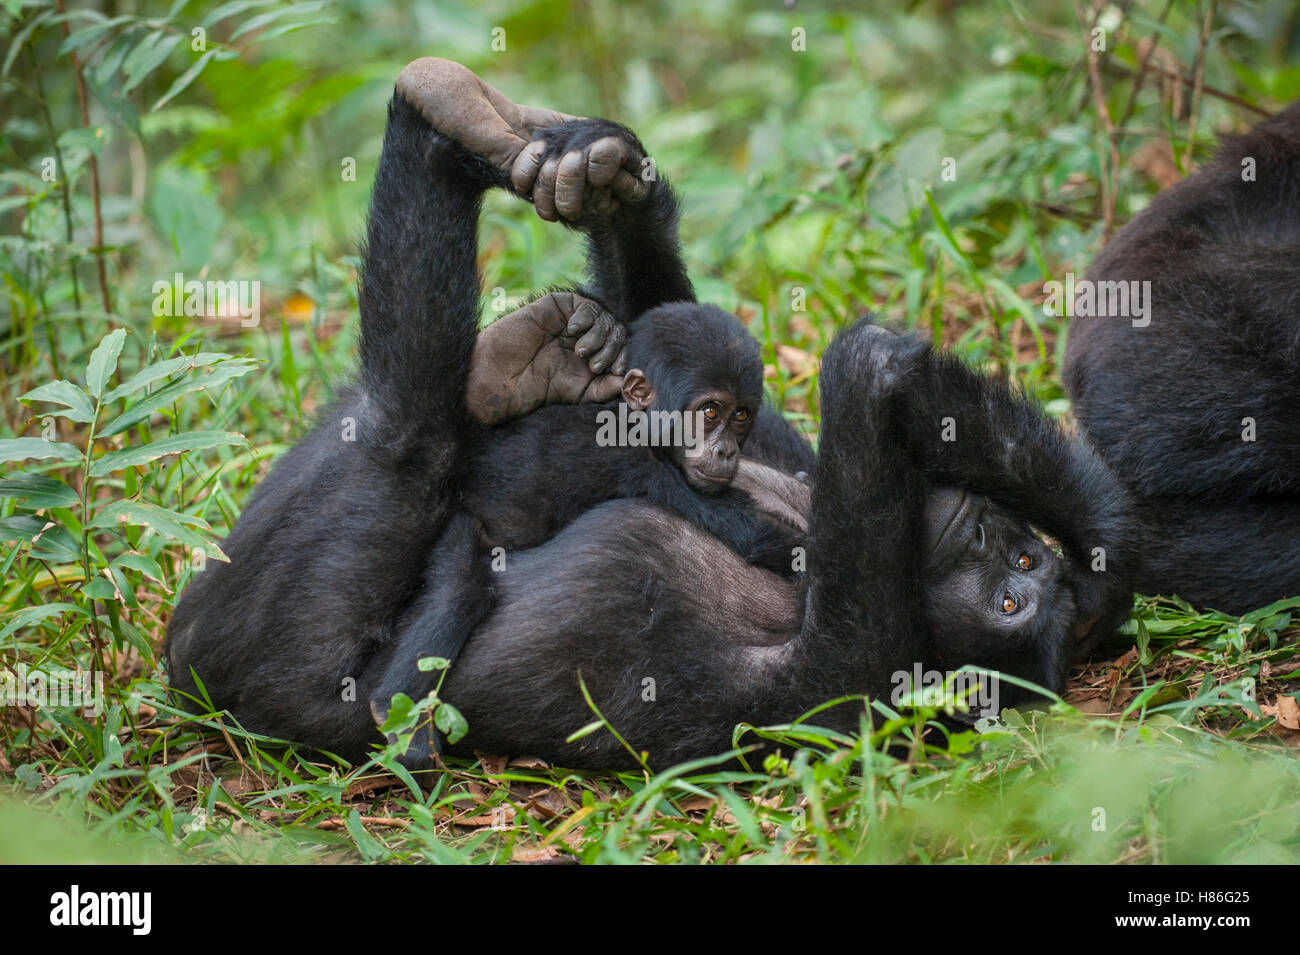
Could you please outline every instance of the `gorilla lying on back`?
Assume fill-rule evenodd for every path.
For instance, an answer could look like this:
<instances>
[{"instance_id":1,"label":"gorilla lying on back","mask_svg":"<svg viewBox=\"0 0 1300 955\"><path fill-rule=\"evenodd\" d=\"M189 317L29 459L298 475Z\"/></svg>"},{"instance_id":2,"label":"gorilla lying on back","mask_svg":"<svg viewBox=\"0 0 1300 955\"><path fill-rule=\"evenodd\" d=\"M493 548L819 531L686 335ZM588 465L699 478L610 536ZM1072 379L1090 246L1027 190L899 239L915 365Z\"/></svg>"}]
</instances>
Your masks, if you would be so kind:
<instances>
[{"instance_id":1,"label":"gorilla lying on back","mask_svg":"<svg viewBox=\"0 0 1300 955\"><path fill-rule=\"evenodd\" d=\"M476 607L484 582L465 561L467 476L491 463L497 435L475 422L473 378L478 309L477 226L483 193L495 184L531 198L543 217L562 216L587 232L594 276L589 293L620 318L694 298L677 248L675 199L664 180L633 189L601 163L637 170L645 152L621 126L518 107L456 63L419 59L399 77L375 184L361 286L361 382L264 480L225 544L230 561L195 577L171 620L167 649L173 686L194 695L200 678L212 700L248 728L361 760L380 737L369 712L395 687L422 692L415 663L437 637L438 621L461 619L471 634L441 691L468 719L469 731L453 752L528 752L568 766L600 768L630 763L620 743L607 733L564 742L591 718L578 679L622 736L659 766L728 750L737 723L785 723L828 699L850 694L887 698L897 672L979 663L1060 690L1070 658L1085 654L1127 614L1131 598L1126 495L1101 461L1006 388L925 345L859 321L826 351L821 372L822 438L816 462L804 440L772 408L760 408L745 445L746 455L791 485L795 471L813 469L806 573L797 581L749 564L714 535L644 500L611 500L588 511L543 544L511 555L482 620L458 616L460 606ZM525 411L546 399L613 393L580 362L559 375L563 388L512 364L505 403ZM855 732L862 707L841 705L818 715L818 723ZM339 440L341 418L355 419L355 442ZM1058 539L1061 557L1042 545L1033 526ZM561 484L571 476L563 469L541 476Z\"/></svg>"},{"instance_id":2,"label":"gorilla lying on back","mask_svg":"<svg viewBox=\"0 0 1300 955\"><path fill-rule=\"evenodd\" d=\"M1086 433L1137 497L1143 544L1135 586L1144 593L1177 594L1191 602L1239 614L1300 592L1300 102L1239 137L1228 139L1213 162L1161 194L1102 250L1087 278L1096 282L1149 282L1150 313L1137 322L1118 314L1074 319L1070 327L1064 381Z\"/></svg>"}]
</instances>

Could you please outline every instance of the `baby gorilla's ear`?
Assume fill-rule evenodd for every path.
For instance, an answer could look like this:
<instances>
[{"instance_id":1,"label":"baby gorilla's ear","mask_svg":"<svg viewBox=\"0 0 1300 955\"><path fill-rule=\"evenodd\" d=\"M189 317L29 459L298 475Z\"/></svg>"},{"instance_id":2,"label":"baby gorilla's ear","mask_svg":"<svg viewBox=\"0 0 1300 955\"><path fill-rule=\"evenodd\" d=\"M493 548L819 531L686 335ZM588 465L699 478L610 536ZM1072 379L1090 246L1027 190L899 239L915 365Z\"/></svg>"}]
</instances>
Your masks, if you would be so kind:
<instances>
[{"instance_id":1,"label":"baby gorilla's ear","mask_svg":"<svg viewBox=\"0 0 1300 955\"><path fill-rule=\"evenodd\" d=\"M631 410L644 411L648 409L654 401L655 393L653 388L641 369L630 369L624 376L622 391L625 401Z\"/></svg>"}]
</instances>

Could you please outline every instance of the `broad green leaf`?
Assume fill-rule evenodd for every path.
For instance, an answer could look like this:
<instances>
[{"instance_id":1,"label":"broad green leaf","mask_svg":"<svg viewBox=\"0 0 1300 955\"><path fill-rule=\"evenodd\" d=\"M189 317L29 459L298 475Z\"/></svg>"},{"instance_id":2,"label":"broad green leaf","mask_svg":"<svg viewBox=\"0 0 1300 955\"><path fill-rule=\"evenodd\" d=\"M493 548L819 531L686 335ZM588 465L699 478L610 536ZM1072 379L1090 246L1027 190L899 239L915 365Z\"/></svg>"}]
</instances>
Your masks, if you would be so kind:
<instances>
[{"instance_id":1,"label":"broad green leaf","mask_svg":"<svg viewBox=\"0 0 1300 955\"><path fill-rule=\"evenodd\" d=\"M203 373L176 381L142 399L107 424L100 433L104 437L116 434L149 417L156 411L171 404L182 395L203 389L219 389L232 379L244 375L256 368L257 361L249 359L232 359L217 366L210 373Z\"/></svg>"},{"instance_id":2,"label":"broad green leaf","mask_svg":"<svg viewBox=\"0 0 1300 955\"><path fill-rule=\"evenodd\" d=\"M407 723L410 719L414 710L414 702L408 695L398 692L391 697L390 707L384 722L380 727L381 732L388 733L405 728Z\"/></svg>"},{"instance_id":3,"label":"broad green leaf","mask_svg":"<svg viewBox=\"0 0 1300 955\"><path fill-rule=\"evenodd\" d=\"M75 506L80 501L76 492L61 481L44 475L15 472L0 476L0 499L13 498L19 500L22 506L33 509Z\"/></svg>"},{"instance_id":4,"label":"broad green leaf","mask_svg":"<svg viewBox=\"0 0 1300 955\"><path fill-rule=\"evenodd\" d=\"M244 443L243 436L233 432L213 431L192 431L168 437L148 444L131 447L106 454L92 463L90 474L97 477L130 467L139 466L167 455Z\"/></svg>"},{"instance_id":5,"label":"broad green leaf","mask_svg":"<svg viewBox=\"0 0 1300 955\"><path fill-rule=\"evenodd\" d=\"M21 396L19 400L26 402L39 401L56 403L68 407L68 411L46 412L63 416L73 421L87 423L93 420L95 416L94 404L86 394L74 384L65 380L56 380L32 390Z\"/></svg>"},{"instance_id":6,"label":"broad green leaf","mask_svg":"<svg viewBox=\"0 0 1300 955\"><path fill-rule=\"evenodd\" d=\"M89 360L87 370L87 388L92 398L100 398L108 381L116 370L118 360L125 341L126 330L119 328L106 336L96 348Z\"/></svg>"},{"instance_id":7,"label":"broad green leaf","mask_svg":"<svg viewBox=\"0 0 1300 955\"><path fill-rule=\"evenodd\" d=\"M449 703L441 702L434 713L434 722L438 729L443 732L449 744L454 744L464 737L468 731L468 726L467 722L459 711Z\"/></svg>"},{"instance_id":8,"label":"broad green leaf","mask_svg":"<svg viewBox=\"0 0 1300 955\"><path fill-rule=\"evenodd\" d=\"M118 596L117 589L112 582L104 577L100 576L91 581L82 591L85 597L100 600L115 600Z\"/></svg>"},{"instance_id":9,"label":"broad green leaf","mask_svg":"<svg viewBox=\"0 0 1300 955\"><path fill-rule=\"evenodd\" d=\"M210 531L209 525L200 518L180 514L143 501L117 500L101 509L87 526L91 528L117 529L122 523L150 528L165 538L177 541L193 549L202 550L207 557L223 561L229 560L216 544L202 532Z\"/></svg>"},{"instance_id":10,"label":"broad green leaf","mask_svg":"<svg viewBox=\"0 0 1300 955\"><path fill-rule=\"evenodd\" d=\"M163 572L159 564L151 557L145 554L132 551L123 554L114 559L111 566L115 568L126 568L138 572L161 585L166 589Z\"/></svg>"},{"instance_id":11,"label":"broad green leaf","mask_svg":"<svg viewBox=\"0 0 1300 955\"><path fill-rule=\"evenodd\" d=\"M143 368L124 383L113 389L104 396L103 401L106 404L139 390L157 381L183 370L210 365L231 357L224 353L215 353L202 352L189 356L182 356L154 363Z\"/></svg>"},{"instance_id":12,"label":"broad green leaf","mask_svg":"<svg viewBox=\"0 0 1300 955\"><path fill-rule=\"evenodd\" d=\"M206 66L220 50L214 48L206 52L175 80L162 97L154 105L150 111L156 111L182 92L196 79Z\"/></svg>"},{"instance_id":13,"label":"broad green leaf","mask_svg":"<svg viewBox=\"0 0 1300 955\"><path fill-rule=\"evenodd\" d=\"M288 7L275 9L251 18L243 23L231 36L229 40L233 41L244 34L266 26L283 16L290 14L304 14L319 11L325 4L325 0L313 0L313 2L298 3Z\"/></svg>"},{"instance_id":14,"label":"broad green leaf","mask_svg":"<svg viewBox=\"0 0 1300 955\"><path fill-rule=\"evenodd\" d=\"M137 19L129 14L109 19L104 19L87 27L71 32L64 40L58 50L56 55L61 57L73 50L81 50L90 42L114 27ZM102 16L94 12L95 17Z\"/></svg>"},{"instance_id":15,"label":"broad green leaf","mask_svg":"<svg viewBox=\"0 0 1300 955\"><path fill-rule=\"evenodd\" d=\"M154 47L133 66L131 61L134 55L128 58L123 70L129 78L122 91L129 94L156 69L163 64L169 55L184 38L179 35L167 35L156 43Z\"/></svg>"},{"instance_id":16,"label":"broad green leaf","mask_svg":"<svg viewBox=\"0 0 1300 955\"><path fill-rule=\"evenodd\" d=\"M4 518L0 518L0 541L29 541L42 531L44 527L48 522L45 518L33 515L18 514Z\"/></svg>"},{"instance_id":17,"label":"broad green leaf","mask_svg":"<svg viewBox=\"0 0 1300 955\"><path fill-rule=\"evenodd\" d=\"M215 23L246 10L269 6L279 0L235 0L219 7L207 15L203 22L204 27L210 29Z\"/></svg>"},{"instance_id":18,"label":"broad green leaf","mask_svg":"<svg viewBox=\"0 0 1300 955\"><path fill-rule=\"evenodd\" d=\"M13 439L0 439L0 461L17 461L29 458L55 458L65 461L76 461L82 459L83 452L71 444L60 442L51 442L41 438L25 437Z\"/></svg>"},{"instance_id":19,"label":"broad green leaf","mask_svg":"<svg viewBox=\"0 0 1300 955\"><path fill-rule=\"evenodd\" d=\"M83 608L70 603L48 603L22 609L2 618L5 624L0 630L0 641L6 638L22 627L28 627L42 622L52 617L66 613L81 617L89 617Z\"/></svg>"},{"instance_id":20,"label":"broad green leaf","mask_svg":"<svg viewBox=\"0 0 1300 955\"><path fill-rule=\"evenodd\" d=\"M318 26L337 23L337 17L331 16L321 16L298 22L278 25L259 34L257 38L257 43L265 43L280 36Z\"/></svg>"},{"instance_id":21,"label":"broad green leaf","mask_svg":"<svg viewBox=\"0 0 1300 955\"><path fill-rule=\"evenodd\" d=\"M65 527L55 522L42 518L43 526L27 539L31 542L30 556L47 562L63 564L80 562L82 554L80 541Z\"/></svg>"}]
</instances>

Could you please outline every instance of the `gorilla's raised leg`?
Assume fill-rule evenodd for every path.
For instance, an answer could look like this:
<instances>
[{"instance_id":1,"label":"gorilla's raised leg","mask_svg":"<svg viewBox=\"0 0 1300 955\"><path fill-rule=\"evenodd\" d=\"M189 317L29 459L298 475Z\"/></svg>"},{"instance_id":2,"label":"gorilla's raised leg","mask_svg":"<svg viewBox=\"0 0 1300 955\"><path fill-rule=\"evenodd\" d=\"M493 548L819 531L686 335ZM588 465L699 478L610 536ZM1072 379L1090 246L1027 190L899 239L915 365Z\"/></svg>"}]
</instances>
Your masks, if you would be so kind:
<instances>
[{"instance_id":1,"label":"gorilla's raised leg","mask_svg":"<svg viewBox=\"0 0 1300 955\"><path fill-rule=\"evenodd\" d=\"M367 703L380 682L373 660L393 638L395 618L419 591L428 556L446 521L471 423L462 403L478 325L477 227L483 191L501 178L496 170L431 129L410 104L398 96L392 103L372 200L360 291L361 329L361 385L322 416L322 424L281 459L256 492L225 544L230 564L213 564L190 585L170 622L167 652L174 687L194 695L200 679L217 707L229 709L249 729L304 742L358 760L376 737Z\"/></svg>"}]
</instances>

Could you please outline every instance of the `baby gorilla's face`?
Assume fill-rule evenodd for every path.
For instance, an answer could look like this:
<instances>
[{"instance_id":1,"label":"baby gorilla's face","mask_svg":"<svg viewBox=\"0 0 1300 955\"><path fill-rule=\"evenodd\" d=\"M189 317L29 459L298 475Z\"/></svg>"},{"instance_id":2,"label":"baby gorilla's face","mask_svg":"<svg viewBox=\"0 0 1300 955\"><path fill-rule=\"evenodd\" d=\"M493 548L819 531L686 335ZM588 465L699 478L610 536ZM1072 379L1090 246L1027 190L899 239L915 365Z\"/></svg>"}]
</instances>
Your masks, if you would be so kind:
<instances>
[{"instance_id":1,"label":"baby gorilla's face","mask_svg":"<svg viewBox=\"0 0 1300 955\"><path fill-rule=\"evenodd\" d=\"M677 462L689 486L703 493L716 493L729 485L735 476L740 462L740 451L751 427L756 410L750 403L739 401L726 389L708 391L695 397L683 411L690 417L695 438L690 447L674 449Z\"/></svg>"},{"instance_id":2,"label":"baby gorilla's face","mask_svg":"<svg viewBox=\"0 0 1300 955\"><path fill-rule=\"evenodd\" d=\"M935 653L954 669L964 664L974 664L1018 675L1059 692L1064 678L1075 607L1065 562L1043 543L1026 522L980 495L945 487L931 491L925 509L925 531L930 550L926 566L926 614Z\"/></svg>"}]
</instances>

